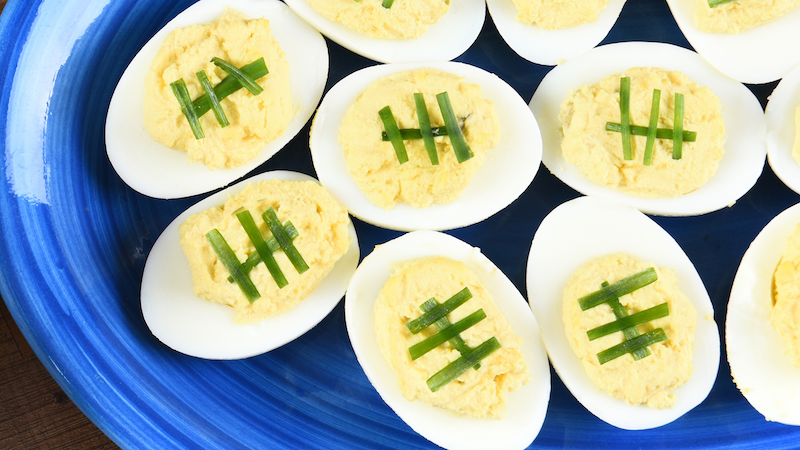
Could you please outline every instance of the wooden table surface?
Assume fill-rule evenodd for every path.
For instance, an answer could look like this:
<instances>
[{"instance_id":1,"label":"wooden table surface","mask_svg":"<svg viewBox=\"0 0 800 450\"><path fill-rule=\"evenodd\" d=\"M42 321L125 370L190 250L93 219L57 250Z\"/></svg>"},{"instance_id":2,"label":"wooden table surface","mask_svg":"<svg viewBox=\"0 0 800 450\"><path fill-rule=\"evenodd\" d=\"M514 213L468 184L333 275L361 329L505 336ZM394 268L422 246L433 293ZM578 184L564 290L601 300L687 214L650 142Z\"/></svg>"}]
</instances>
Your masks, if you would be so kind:
<instances>
[{"instance_id":1,"label":"wooden table surface","mask_svg":"<svg viewBox=\"0 0 800 450\"><path fill-rule=\"evenodd\" d=\"M88 449L118 449L116 445L95 426L72 402L57 384L38 359L15 323L4 301L0 298L0 449L10 450L59 449L81 450ZM7 1L0 0L0 15Z\"/></svg>"}]
</instances>

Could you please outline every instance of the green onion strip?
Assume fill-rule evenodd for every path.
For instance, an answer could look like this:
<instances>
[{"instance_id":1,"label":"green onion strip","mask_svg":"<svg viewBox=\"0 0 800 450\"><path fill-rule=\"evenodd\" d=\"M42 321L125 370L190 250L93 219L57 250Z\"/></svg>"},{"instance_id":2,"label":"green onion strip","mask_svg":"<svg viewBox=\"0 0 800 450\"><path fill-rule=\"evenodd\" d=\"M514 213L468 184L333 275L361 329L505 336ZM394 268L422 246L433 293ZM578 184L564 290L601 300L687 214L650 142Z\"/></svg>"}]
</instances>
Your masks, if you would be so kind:
<instances>
[{"instance_id":1,"label":"green onion strip","mask_svg":"<svg viewBox=\"0 0 800 450\"><path fill-rule=\"evenodd\" d=\"M458 162L461 163L473 157L474 155L469 146L458 123L447 92L443 92L436 96L448 133L455 154Z\"/></svg>"},{"instance_id":2,"label":"green onion strip","mask_svg":"<svg viewBox=\"0 0 800 450\"><path fill-rule=\"evenodd\" d=\"M656 139L662 139L673 140L673 129L657 128L656 131ZM630 131L632 135L647 136L649 128L644 126L630 125ZM697 132L684 130L682 134L684 142L692 142L696 141ZM606 131L615 132L621 132L622 129L621 124L607 121L605 129ZM412 137L407 139L414 139Z\"/></svg>"},{"instance_id":3,"label":"green onion strip","mask_svg":"<svg viewBox=\"0 0 800 450\"><path fill-rule=\"evenodd\" d=\"M463 355L467 353L471 350L460 335L457 335L448 341L453 348ZM435 322L436 327L440 332L453 325L451 323L446 316ZM420 308L425 312L427 312L439 305L435 298L431 298L421 305ZM475 371L480 368L480 364L474 366Z\"/></svg>"},{"instance_id":4,"label":"green onion strip","mask_svg":"<svg viewBox=\"0 0 800 450\"><path fill-rule=\"evenodd\" d=\"M615 298L608 301L608 305L612 308L616 318L619 319L627 317L628 313L625 307ZM639 330L635 327L626 328L622 330L625 340L630 340L640 335ZM632 352L632 355L635 361L639 360L651 354L651 352L646 348L638 349ZM603 281L602 287L608 286L610 284L606 281Z\"/></svg>"},{"instance_id":5,"label":"green onion strip","mask_svg":"<svg viewBox=\"0 0 800 450\"><path fill-rule=\"evenodd\" d=\"M674 122L673 127L674 128L673 141L673 153L672 155L673 159L681 159L682 155L682 144L684 112L684 98L683 94L677 93L675 95Z\"/></svg>"},{"instance_id":6,"label":"green onion strip","mask_svg":"<svg viewBox=\"0 0 800 450\"><path fill-rule=\"evenodd\" d=\"M654 89L651 107L650 120L647 135L643 164L646 165L651 165L653 158L653 152L656 136L660 105L660 99L661 91L658 89Z\"/></svg>"},{"instance_id":7,"label":"green onion strip","mask_svg":"<svg viewBox=\"0 0 800 450\"><path fill-rule=\"evenodd\" d=\"M398 160L401 165L408 161L408 156L398 126L389 106L387 106L379 111L379 115L383 123L385 131L394 149Z\"/></svg>"},{"instance_id":8,"label":"green onion strip","mask_svg":"<svg viewBox=\"0 0 800 450\"><path fill-rule=\"evenodd\" d=\"M420 133L430 160L432 165L438 165L439 163L438 155L431 127L429 116L423 94L421 93L414 93L414 97L417 114L420 127Z\"/></svg>"},{"instance_id":9,"label":"green onion strip","mask_svg":"<svg viewBox=\"0 0 800 450\"><path fill-rule=\"evenodd\" d=\"M472 295L467 286L446 301L418 318L406 323L407 327L412 334L416 334L423 330L448 314L471 298Z\"/></svg>"},{"instance_id":10,"label":"green onion strip","mask_svg":"<svg viewBox=\"0 0 800 450\"><path fill-rule=\"evenodd\" d=\"M238 68L228 62L214 56L211 61L217 66L234 78L246 89L253 95L257 95L263 92L263 88L256 83L254 79L249 76Z\"/></svg>"},{"instance_id":11,"label":"green onion strip","mask_svg":"<svg viewBox=\"0 0 800 450\"><path fill-rule=\"evenodd\" d=\"M258 252L252 252L242 265L245 272L248 273L259 264L262 260ZM284 224L284 228L290 238L293 240L300 234L289 220ZM274 252L281 248L274 236L270 236L266 241L269 251ZM229 275L228 280L230 283L234 282L233 278Z\"/></svg>"},{"instance_id":12,"label":"green onion strip","mask_svg":"<svg viewBox=\"0 0 800 450\"><path fill-rule=\"evenodd\" d=\"M654 268L649 268L622 279L603 288L578 299L582 311L589 309L613 299L623 296L650 284L657 280L657 275Z\"/></svg>"},{"instance_id":13,"label":"green onion strip","mask_svg":"<svg viewBox=\"0 0 800 450\"><path fill-rule=\"evenodd\" d=\"M598 359L601 365L623 355L659 342L667 340L667 336L662 328L657 328L649 332L641 335L633 339L625 341L613 347L598 353Z\"/></svg>"},{"instance_id":14,"label":"green onion strip","mask_svg":"<svg viewBox=\"0 0 800 450\"><path fill-rule=\"evenodd\" d=\"M199 117L196 113L194 108L184 80L182 78L170 84L172 90L180 105L181 109L189 124L195 138L200 139L204 138L204 133L201 125L199 121Z\"/></svg>"},{"instance_id":15,"label":"green onion strip","mask_svg":"<svg viewBox=\"0 0 800 450\"><path fill-rule=\"evenodd\" d=\"M708 0L707 4L708 2L709 7L713 8L724 4L734 2L739 0Z\"/></svg>"},{"instance_id":16,"label":"green onion strip","mask_svg":"<svg viewBox=\"0 0 800 450\"><path fill-rule=\"evenodd\" d=\"M232 76L228 76L214 87L214 91L217 97L220 101L242 88L242 86L236 78ZM257 60L240 68L240 71L245 74L251 79L256 80L268 74L269 72L266 66L263 57ZM203 95L194 101L194 110L197 116L200 117L211 109L211 101L207 95Z\"/></svg>"},{"instance_id":17,"label":"green onion strip","mask_svg":"<svg viewBox=\"0 0 800 450\"><path fill-rule=\"evenodd\" d=\"M385 8L391 8L392 5L394 0L383 0L382 5Z\"/></svg>"},{"instance_id":18,"label":"green onion strip","mask_svg":"<svg viewBox=\"0 0 800 450\"><path fill-rule=\"evenodd\" d=\"M402 128L398 130L403 140L423 139L422 133L420 129L408 128ZM431 129L432 137L446 136L448 135L446 127L432 127ZM382 141L388 141L390 140L386 132L381 132L381 137ZM672 139L671 133L668 139Z\"/></svg>"},{"instance_id":19,"label":"green onion strip","mask_svg":"<svg viewBox=\"0 0 800 450\"><path fill-rule=\"evenodd\" d=\"M623 158L626 160L633 160L631 144L630 121L630 77L623 77L620 81L620 99L621 121L621 128L623 152Z\"/></svg>"},{"instance_id":20,"label":"green onion strip","mask_svg":"<svg viewBox=\"0 0 800 450\"><path fill-rule=\"evenodd\" d=\"M255 223L251 214L248 210L246 210L237 214L237 218L241 224L257 251L279 288L285 287L288 283L283 273L264 239Z\"/></svg>"},{"instance_id":21,"label":"green onion strip","mask_svg":"<svg viewBox=\"0 0 800 450\"><path fill-rule=\"evenodd\" d=\"M220 126L225 127L229 125L229 122L217 96L205 71L201 69L196 75L211 104L211 108Z\"/></svg>"},{"instance_id":22,"label":"green onion strip","mask_svg":"<svg viewBox=\"0 0 800 450\"><path fill-rule=\"evenodd\" d=\"M590 330L586 332L590 340L594 340L613 333L664 317L669 315L668 303L662 303L655 306L631 315L626 316L617 320Z\"/></svg>"},{"instance_id":23,"label":"green onion strip","mask_svg":"<svg viewBox=\"0 0 800 450\"><path fill-rule=\"evenodd\" d=\"M308 270L308 266L294 245L278 219L274 208L271 207L261 215L267 224L281 248L295 268L300 274Z\"/></svg>"},{"instance_id":24,"label":"green onion strip","mask_svg":"<svg viewBox=\"0 0 800 450\"><path fill-rule=\"evenodd\" d=\"M466 317L447 328L410 347L409 352L412 360L415 360L439 346L448 341L487 317L483 309L479 309Z\"/></svg>"},{"instance_id":25,"label":"green onion strip","mask_svg":"<svg viewBox=\"0 0 800 450\"><path fill-rule=\"evenodd\" d=\"M252 303L261 296L250 278L244 271L241 264L235 254L219 231L215 228L207 233L206 237L215 253L220 261L233 277L250 303Z\"/></svg>"},{"instance_id":26,"label":"green onion strip","mask_svg":"<svg viewBox=\"0 0 800 450\"><path fill-rule=\"evenodd\" d=\"M473 367L493 352L499 349L501 346L498 340L494 336L473 349L467 354L462 356L449 364L428 379L426 383L431 391L435 392L444 386L456 379L471 367Z\"/></svg>"}]
</instances>

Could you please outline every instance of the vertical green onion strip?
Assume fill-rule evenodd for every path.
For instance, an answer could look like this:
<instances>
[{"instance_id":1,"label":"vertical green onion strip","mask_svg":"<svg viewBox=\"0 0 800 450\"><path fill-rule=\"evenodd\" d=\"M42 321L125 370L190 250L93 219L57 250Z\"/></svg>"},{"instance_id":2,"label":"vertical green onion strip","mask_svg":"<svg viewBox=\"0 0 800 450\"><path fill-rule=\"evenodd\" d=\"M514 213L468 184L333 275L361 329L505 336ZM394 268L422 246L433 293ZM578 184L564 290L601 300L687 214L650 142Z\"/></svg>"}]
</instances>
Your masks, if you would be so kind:
<instances>
[{"instance_id":1,"label":"vertical green onion strip","mask_svg":"<svg viewBox=\"0 0 800 450\"><path fill-rule=\"evenodd\" d=\"M623 77L620 81L620 100L621 122L621 128L623 152L623 156L624 160L633 160L631 144L630 121L630 77Z\"/></svg>"},{"instance_id":2,"label":"vertical green onion strip","mask_svg":"<svg viewBox=\"0 0 800 450\"><path fill-rule=\"evenodd\" d=\"M232 76L246 89L253 95L257 95L263 92L263 88L256 83L254 79L249 76L238 68L228 62L217 57L213 57L212 60L213 63L231 76Z\"/></svg>"},{"instance_id":3,"label":"vertical green onion strip","mask_svg":"<svg viewBox=\"0 0 800 450\"><path fill-rule=\"evenodd\" d=\"M438 165L439 163L438 155L434 139L426 104L422 93L414 93L414 97L417 114L420 126L420 133L430 160L433 165Z\"/></svg>"},{"instance_id":4,"label":"vertical green onion strip","mask_svg":"<svg viewBox=\"0 0 800 450\"><path fill-rule=\"evenodd\" d=\"M249 302L252 303L260 297L260 294L247 273L245 273L241 264L235 254L219 231L215 228L207 233L206 237L215 253L220 261L233 277Z\"/></svg>"},{"instance_id":5,"label":"vertical green onion strip","mask_svg":"<svg viewBox=\"0 0 800 450\"><path fill-rule=\"evenodd\" d=\"M229 125L229 122L217 96L204 69L195 74L196 75L211 104L211 108L220 126L225 127Z\"/></svg>"},{"instance_id":6,"label":"vertical green onion strip","mask_svg":"<svg viewBox=\"0 0 800 450\"><path fill-rule=\"evenodd\" d=\"M708 0L707 2L709 6L709 7L713 8L721 5L737 1L739 0Z\"/></svg>"},{"instance_id":7,"label":"vertical green onion strip","mask_svg":"<svg viewBox=\"0 0 800 450\"><path fill-rule=\"evenodd\" d=\"M394 149L398 160L401 165L408 161L408 156L396 121L388 105L379 111L379 116L383 123L385 131Z\"/></svg>"},{"instance_id":8,"label":"vertical green onion strip","mask_svg":"<svg viewBox=\"0 0 800 450\"><path fill-rule=\"evenodd\" d=\"M616 318L619 319L624 318L628 316L628 312L621 304L617 298L608 301L608 303L614 313ZM629 340L641 335L635 326L622 330L625 340ZM637 361L651 354L651 352L646 347L644 348L636 350L632 352L633 360ZM604 287L609 285L608 281L604 281L601 286Z\"/></svg>"},{"instance_id":9,"label":"vertical green onion strip","mask_svg":"<svg viewBox=\"0 0 800 450\"><path fill-rule=\"evenodd\" d=\"M633 339L625 341L608 349L598 353L598 360L601 365L606 363L623 355L659 342L667 340L667 336L662 328L657 328L649 332L641 335Z\"/></svg>"},{"instance_id":10,"label":"vertical green onion strip","mask_svg":"<svg viewBox=\"0 0 800 450\"><path fill-rule=\"evenodd\" d=\"M683 94L677 93L675 95L674 122L673 127L674 130L673 135L673 159L681 159L682 155L684 108L684 98Z\"/></svg>"},{"instance_id":11,"label":"vertical green onion strip","mask_svg":"<svg viewBox=\"0 0 800 450\"><path fill-rule=\"evenodd\" d=\"M214 87L214 91L217 97L220 101L242 88L242 86L236 78L232 76L228 76ZM255 61L240 68L241 72L245 74L252 79L256 80L268 74L269 72L262 57ZM211 109L211 102L207 95L203 94L193 102L196 115L200 117Z\"/></svg>"},{"instance_id":12,"label":"vertical green onion strip","mask_svg":"<svg viewBox=\"0 0 800 450\"><path fill-rule=\"evenodd\" d=\"M261 215L267 224L281 248L295 268L300 274L310 269L294 245L278 219L274 208L271 207Z\"/></svg>"},{"instance_id":13,"label":"vertical green onion strip","mask_svg":"<svg viewBox=\"0 0 800 450\"><path fill-rule=\"evenodd\" d=\"M578 299L581 310L585 311L598 305L620 297L653 283L657 280L657 274L654 268L649 268L629 276Z\"/></svg>"},{"instance_id":14,"label":"vertical green onion strip","mask_svg":"<svg viewBox=\"0 0 800 450\"><path fill-rule=\"evenodd\" d=\"M245 272L248 273L259 264L263 261L257 251L252 253L251 253L242 265ZM289 220L283 226L289 237L293 240L300 234ZM266 241L269 251L273 253L281 248L274 236L270 236ZM227 280L232 283L234 280L230 275Z\"/></svg>"},{"instance_id":15,"label":"vertical green onion strip","mask_svg":"<svg viewBox=\"0 0 800 450\"><path fill-rule=\"evenodd\" d=\"M473 157L473 153L470 148L459 125L453 109L447 92L443 92L436 96L452 146L458 162L461 163Z\"/></svg>"},{"instance_id":16,"label":"vertical green onion strip","mask_svg":"<svg viewBox=\"0 0 800 450\"><path fill-rule=\"evenodd\" d=\"M459 334L448 341L453 348L463 355L467 353L471 350ZM420 307L424 312L428 312L437 306L438 306L438 302L433 297L421 305ZM435 322L436 328L441 331L451 326L451 323L446 316ZM476 364L473 369L477 370L480 368L480 364Z\"/></svg>"},{"instance_id":17,"label":"vertical green onion strip","mask_svg":"<svg viewBox=\"0 0 800 450\"><path fill-rule=\"evenodd\" d=\"M184 80L182 78L170 84L171 88L179 103L182 111L188 122L195 138L200 139L204 138L204 133L194 108Z\"/></svg>"},{"instance_id":18,"label":"vertical green onion strip","mask_svg":"<svg viewBox=\"0 0 800 450\"><path fill-rule=\"evenodd\" d=\"M248 210L246 210L237 214L237 218L241 224L273 278L279 288L285 287L288 283L278 264L255 223L251 214Z\"/></svg>"},{"instance_id":19,"label":"vertical green onion strip","mask_svg":"<svg viewBox=\"0 0 800 450\"><path fill-rule=\"evenodd\" d=\"M613 322L608 323L587 331L587 335L590 341L613 333L664 317L669 315L668 303L665 302L637 313L620 318Z\"/></svg>"},{"instance_id":20,"label":"vertical green onion strip","mask_svg":"<svg viewBox=\"0 0 800 450\"><path fill-rule=\"evenodd\" d=\"M449 364L428 379L426 383L431 391L435 392L456 379L470 368L474 366L491 354L493 352L502 347L496 337L492 337L473 349L467 354L462 356Z\"/></svg>"},{"instance_id":21,"label":"vertical green onion strip","mask_svg":"<svg viewBox=\"0 0 800 450\"><path fill-rule=\"evenodd\" d=\"M664 139L673 140L673 129L657 128L655 137L658 139ZM634 125L630 125L630 131L632 135L647 136L648 132L648 127ZM683 131L682 138L684 142L693 142L696 140L697 132L691 131ZM621 132L622 128L620 124L612 122L607 122L605 128L606 131L617 132ZM400 130L402 134L405 130ZM417 130L408 130L412 132ZM410 137L406 139L412 139Z\"/></svg>"},{"instance_id":22,"label":"vertical green onion strip","mask_svg":"<svg viewBox=\"0 0 800 450\"><path fill-rule=\"evenodd\" d=\"M644 165L651 165L653 158L653 151L656 137L659 113L660 105L660 99L661 91L658 89L654 89L651 107L650 120L647 133L647 137L643 162Z\"/></svg>"},{"instance_id":23,"label":"vertical green onion strip","mask_svg":"<svg viewBox=\"0 0 800 450\"><path fill-rule=\"evenodd\" d=\"M482 308L473 313L443 330L410 347L409 352L412 360L415 360L458 335L469 328L486 318L486 315Z\"/></svg>"},{"instance_id":24,"label":"vertical green onion strip","mask_svg":"<svg viewBox=\"0 0 800 450\"><path fill-rule=\"evenodd\" d=\"M391 8L392 5L394 0L383 0L382 5L385 8Z\"/></svg>"},{"instance_id":25,"label":"vertical green onion strip","mask_svg":"<svg viewBox=\"0 0 800 450\"><path fill-rule=\"evenodd\" d=\"M406 323L407 327L412 334L417 334L451 312L456 308L464 303L472 297L470 290L466 287L446 301L418 318Z\"/></svg>"}]
</instances>

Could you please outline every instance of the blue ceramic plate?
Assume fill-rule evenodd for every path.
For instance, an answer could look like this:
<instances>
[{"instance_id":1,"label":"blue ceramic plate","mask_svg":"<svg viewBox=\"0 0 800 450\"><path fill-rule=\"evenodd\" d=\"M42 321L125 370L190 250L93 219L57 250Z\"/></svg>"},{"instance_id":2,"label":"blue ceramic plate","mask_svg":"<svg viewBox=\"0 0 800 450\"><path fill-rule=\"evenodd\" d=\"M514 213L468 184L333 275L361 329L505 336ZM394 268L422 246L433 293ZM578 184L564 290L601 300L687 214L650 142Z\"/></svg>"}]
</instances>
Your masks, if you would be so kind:
<instances>
[{"instance_id":1,"label":"blue ceramic plate","mask_svg":"<svg viewBox=\"0 0 800 450\"><path fill-rule=\"evenodd\" d=\"M11 0L0 18L0 131L3 162L0 169L0 291L19 327L54 378L91 420L123 448L194 448L205 449L266 448L433 448L432 444L416 434L384 404L358 365L346 334L341 304L313 330L287 345L263 355L240 361L208 361L182 355L161 344L146 328L139 305L139 290L145 260L156 238L173 219L200 198L157 200L135 193L120 180L107 159L104 144L105 115L117 80L140 47L163 25L193 2L189 1L131 0ZM554 374L551 400L543 428L533 444L534 448L665 448L690 445L694 448L790 448L800 443L800 428L768 422L748 404L733 384L724 356L712 393L701 405L666 427L626 433L595 418L573 398ZM697 267L715 306L717 323L722 327L733 277L746 247L772 217L799 199L767 169L752 190L731 207L698 217L656 219L680 244ZM525 293L525 267L531 239L543 217L560 203L580 195L542 169L520 199L483 222L450 233L479 248ZM496 73L528 100L549 68L525 61L507 46L488 19L476 43L458 59ZM669 42L688 47L663 0L629 1L605 42L636 40ZM308 124L300 134L256 172L286 168L315 176L307 144ZM374 63L329 42L331 57L329 87L353 71ZM355 221L363 252L400 234ZM753 87L763 104L775 83Z\"/></svg>"}]
</instances>

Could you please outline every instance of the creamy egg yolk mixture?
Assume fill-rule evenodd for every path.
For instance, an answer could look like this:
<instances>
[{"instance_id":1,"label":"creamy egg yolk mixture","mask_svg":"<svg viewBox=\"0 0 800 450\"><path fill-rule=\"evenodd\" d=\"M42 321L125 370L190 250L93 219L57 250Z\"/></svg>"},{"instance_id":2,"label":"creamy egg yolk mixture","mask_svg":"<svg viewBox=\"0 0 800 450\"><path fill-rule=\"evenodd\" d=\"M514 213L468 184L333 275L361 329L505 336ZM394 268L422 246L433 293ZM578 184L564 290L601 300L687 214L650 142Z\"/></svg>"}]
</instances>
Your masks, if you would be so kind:
<instances>
[{"instance_id":1,"label":"creamy egg yolk mixture","mask_svg":"<svg viewBox=\"0 0 800 450\"><path fill-rule=\"evenodd\" d=\"M711 33L723 33L736 34L772 21L784 15L799 5L800 0L739 0L718 5L713 7L709 6L708 0L696 0L696 6L694 14L694 21L698 29Z\"/></svg>"},{"instance_id":2,"label":"creamy egg yolk mixture","mask_svg":"<svg viewBox=\"0 0 800 450\"><path fill-rule=\"evenodd\" d=\"M543 29L549 30L562 29L596 21L599 15L603 11L610 0L513 0L517 13L516 20L524 24L535 25Z\"/></svg>"}]
</instances>

